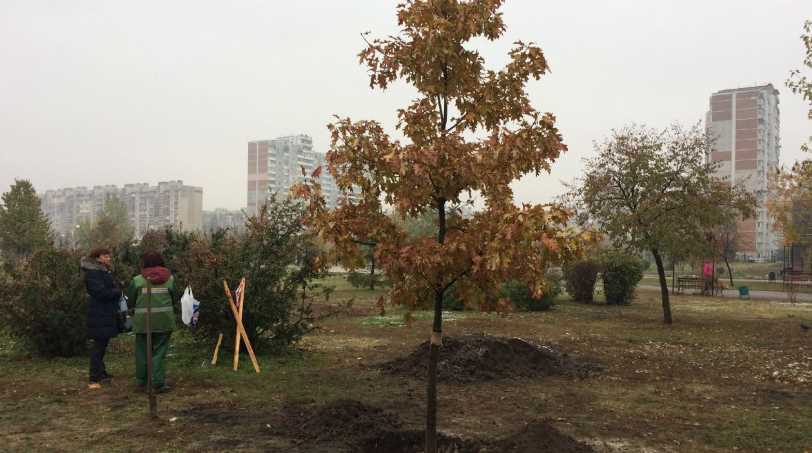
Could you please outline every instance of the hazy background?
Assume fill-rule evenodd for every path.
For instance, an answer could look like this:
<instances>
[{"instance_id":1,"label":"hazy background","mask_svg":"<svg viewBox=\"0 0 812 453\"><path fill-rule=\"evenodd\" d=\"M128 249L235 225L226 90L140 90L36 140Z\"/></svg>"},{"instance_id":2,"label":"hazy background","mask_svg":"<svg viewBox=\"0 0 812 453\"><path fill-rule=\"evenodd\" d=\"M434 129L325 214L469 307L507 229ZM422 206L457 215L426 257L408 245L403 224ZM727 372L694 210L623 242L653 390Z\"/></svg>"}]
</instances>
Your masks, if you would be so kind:
<instances>
[{"instance_id":1,"label":"hazy background","mask_svg":"<svg viewBox=\"0 0 812 453\"><path fill-rule=\"evenodd\" d=\"M0 0L0 192L6 191L15 178L30 178L39 191L68 186L133 183L177 179L204 188L204 209L245 207L246 141L297 133L312 134L317 152L325 152L329 143L325 126L333 114L379 120L392 129L395 110L412 97L402 85L387 93L369 91L367 76L355 57L364 45L358 33L368 30L378 37L395 32L395 1L206 1ZM581 170L581 159L592 152L592 141L602 139L609 130L633 121L661 128L676 120L688 124L703 120L712 91L771 81L781 92L782 163L801 158L799 147L812 130L803 102L783 86L790 69L800 67L802 59L801 28L804 18L812 18L812 0L652 0L579 1L555 2L508 0L504 10L508 31L504 40L481 48L492 65L502 65L511 42L518 39L540 43L554 72L528 88L537 109L555 113L569 149L549 175L525 179L515 185L517 201L547 201L561 191L560 180L571 180Z\"/></svg>"}]
</instances>

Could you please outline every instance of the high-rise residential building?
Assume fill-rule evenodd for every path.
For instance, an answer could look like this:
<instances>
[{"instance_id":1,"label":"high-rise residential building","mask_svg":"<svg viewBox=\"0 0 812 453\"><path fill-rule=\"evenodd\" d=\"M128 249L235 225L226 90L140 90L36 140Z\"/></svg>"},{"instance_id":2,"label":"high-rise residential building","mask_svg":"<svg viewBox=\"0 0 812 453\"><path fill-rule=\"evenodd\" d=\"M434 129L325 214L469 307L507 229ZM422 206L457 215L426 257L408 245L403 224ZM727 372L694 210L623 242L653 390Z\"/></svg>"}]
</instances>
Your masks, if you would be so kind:
<instances>
[{"instance_id":1,"label":"high-rise residential building","mask_svg":"<svg viewBox=\"0 0 812 453\"><path fill-rule=\"evenodd\" d=\"M136 236L140 237L149 230L171 226L187 231L202 230L202 188L183 185L182 181L161 182L154 186L145 183L137 184L128 184L121 188L114 186L96 186L89 189L85 187L69 188L47 191L42 195L42 209L50 220L53 232L68 242L74 240L75 230L82 222L95 223L107 200L111 198L118 198L126 206L129 220L134 229Z\"/></svg>"},{"instance_id":2,"label":"high-rise residential building","mask_svg":"<svg viewBox=\"0 0 812 453\"><path fill-rule=\"evenodd\" d=\"M717 175L734 184L740 184L756 195L758 203L755 218L739 221L737 229L737 246L739 254L749 257L770 258L773 252L780 247L773 220L767 211L766 202L769 195L769 175L778 167L780 152L779 92L770 84L757 86L723 90L713 93L710 98L710 110L707 114L706 126L713 143L712 151L707 158L718 164Z\"/></svg>"},{"instance_id":3,"label":"high-rise residential building","mask_svg":"<svg viewBox=\"0 0 812 453\"><path fill-rule=\"evenodd\" d=\"M306 134L281 137L271 140L252 141L248 143L247 194L247 210L249 215L255 214L272 193L278 196L287 196L291 187L305 178L302 174L302 167L308 176L319 166L323 167L320 177L320 182L328 209L336 207L338 202L338 189L334 180L327 170L324 154L314 152L312 138Z\"/></svg>"},{"instance_id":4,"label":"high-rise residential building","mask_svg":"<svg viewBox=\"0 0 812 453\"><path fill-rule=\"evenodd\" d=\"M203 211L202 216L203 220L202 222L204 231L214 231L222 229L229 229L233 231L241 231L245 228L246 216L243 210L230 210L219 208L212 211Z\"/></svg>"}]
</instances>

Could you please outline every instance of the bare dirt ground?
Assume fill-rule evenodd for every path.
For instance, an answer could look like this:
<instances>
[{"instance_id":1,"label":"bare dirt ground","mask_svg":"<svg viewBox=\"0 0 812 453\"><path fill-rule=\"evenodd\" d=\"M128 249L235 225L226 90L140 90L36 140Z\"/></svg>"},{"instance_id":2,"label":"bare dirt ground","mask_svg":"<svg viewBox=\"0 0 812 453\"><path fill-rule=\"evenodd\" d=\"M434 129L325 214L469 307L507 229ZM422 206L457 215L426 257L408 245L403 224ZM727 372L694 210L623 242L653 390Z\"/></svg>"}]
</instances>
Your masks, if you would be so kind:
<instances>
[{"instance_id":1,"label":"bare dirt ground","mask_svg":"<svg viewBox=\"0 0 812 453\"><path fill-rule=\"evenodd\" d=\"M473 368L461 366L449 369L469 376L444 380L439 387L439 427L457 451L497 451L566 451L558 444L544 446L546 442L579 440L599 452L716 452L743 451L812 452L812 333L799 327L812 321L812 305L680 296L673 301L675 325L663 326L657 293L642 291L633 305L623 308L563 302L547 313L513 313L507 316L471 312L446 314L445 332L452 337L483 334L545 345L576 363L599 367L589 373L489 373L488 379L470 379ZM426 339L430 328L429 313L417 313L410 327L396 309L380 317L374 303L379 293L338 289L320 311L334 314L320 321L320 329L300 344L300 351L281 357L261 356L263 374L254 374L246 357L239 372L230 370L230 353L224 353L217 368L209 365L211 349L194 345L183 333L174 334L168 373L173 392L159 396L159 421L148 420L146 397L134 390L131 336L117 338L108 354L108 369L116 378L99 392L86 390L86 359L38 359L21 354L7 339L0 340L0 451L274 451L278 452L409 451L404 445L420 441L425 415L425 383L417 373L389 373L384 365L408 359ZM580 453L583 443L566 443Z\"/></svg>"}]
</instances>

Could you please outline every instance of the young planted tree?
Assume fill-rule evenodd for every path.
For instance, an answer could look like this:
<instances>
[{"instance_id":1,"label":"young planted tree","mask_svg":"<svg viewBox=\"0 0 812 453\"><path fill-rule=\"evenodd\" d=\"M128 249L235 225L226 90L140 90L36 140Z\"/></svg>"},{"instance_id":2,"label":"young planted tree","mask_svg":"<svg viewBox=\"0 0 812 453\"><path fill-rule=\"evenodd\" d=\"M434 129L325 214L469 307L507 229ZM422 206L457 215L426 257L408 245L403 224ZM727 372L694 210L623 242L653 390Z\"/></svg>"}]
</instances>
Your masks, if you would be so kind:
<instances>
[{"instance_id":1,"label":"young planted tree","mask_svg":"<svg viewBox=\"0 0 812 453\"><path fill-rule=\"evenodd\" d=\"M730 264L730 260L735 259L738 250L740 250L740 242L737 225L735 222L730 222L721 226L714 236L718 237L718 252L725 264L731 289L735 287L733 277L732 269Z\"/></svg>"},{"instance_id":2,"label":"young planted tree","mask_svg":"<svg viewBox=\"0 0 812 453\"><path fill-rule=\"evenodd\" d=\"M51 243L50 224L41 209L41 200L37 195L32 184L26 180L16 180L8 192L2 194L0 206L0 252L5 256L13 260L32 255L35 251L49 247Z\"/></svg>"},{"instance_id":3,"label":"young planted tree","mask_svg":"<svg viewBox=\"0 0 812 453\"><path fill-rule=\"evenodd\" d=\"M363 253L358 238L376 242L376 259L392 284L390 292L393 301L412 306L426 290L434 296L427 392L426 452L436 452L437 366L442 340L442 301L451 286L469 302L493 302L499 298L500 285L509 279L520 280L538 297L545 291L544 272L549 265L577 252L576 232L565 228L569 213L557 206L515 205L509 183L526 174L549 171L550 165L565 149L551 113L541 114L531 105L524 88L530 78L537 79L549 69L540 47L518 41L509 54L509 63L501 70L491 70L469 42L477 37L495 41L506 31L499 9L503 0L408 0L396 9L401 32L386 39L373 39L359 55L361 63L369 69L371 88L386 89L394 80L402 79L417 89L417 99L398 111L397 130L405 137L402 141L391 138L378 122L339 119L328 127L333 137L327 158L329 169L345 197L336 210L326 210L315 171L308 183L295 189L299 196L310 198L308 224L334 246L334 251L342 263L356 264ZM395 217L408 220L430 211L436 220L433 236L410 236L400 223L384 214L384 204L394 210ZM469 216L458 215L467 195L478 192L485 199L485 208Z\"/></svg>"},{"instance_id":4,"label":"young planted tree","mask_svg":"<svg viewBox=\"0 0 812 453\"><path fill-rule=\"evenodd\" d=\"M656 263L661 291L664 323L672 323L671 311L663 258L664 252L681 257L702 257L715 253L707 239L708 233L732 222L739 217L752 215L755 205L755 197L738 186L732 186L714 176L715 165L705 162L710 144L704 132L697 127L687 130L674 126L664 131L656 131L645 127L631 126L615 132L604 143L595 145L596 156L586 160L586 175L578 181L572 195L587 216L591 219L618 245L651 252Z\"/></svg>"}]
</instances>

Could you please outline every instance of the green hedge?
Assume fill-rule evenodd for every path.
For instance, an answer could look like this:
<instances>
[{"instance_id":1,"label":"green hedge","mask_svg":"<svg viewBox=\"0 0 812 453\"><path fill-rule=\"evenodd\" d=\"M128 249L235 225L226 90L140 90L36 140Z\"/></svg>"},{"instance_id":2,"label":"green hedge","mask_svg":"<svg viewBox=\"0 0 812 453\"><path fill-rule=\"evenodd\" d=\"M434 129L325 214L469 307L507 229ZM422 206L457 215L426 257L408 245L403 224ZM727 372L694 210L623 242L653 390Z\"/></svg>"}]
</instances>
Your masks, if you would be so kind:
<instances>
[{"instance_id":1,"label":"green hedge","mask_svg":"<svg viewBox=\"0 0 812 453\"><path fill-rule=\"evenodd\" d=\"M604 288L607 304L616 305L625 305L630 303L634 295L634 290L642 278L645 264L639 257L617 250L610 250L603 253L601 258L602 276Z\"/></svg>"},{"instance_id":2,"label":"green hedge","mask_svg":"<svg viewBox=\"0 0 812 453\"><path fill-rule=\"evenodd\" d=\"M594 301L594 292L597 279L601 266L598 261L590 259L586 259L565 264L563 268L566 290L573 299L580 302L591 303Z\"/></svg>"},{"instance_id":3,"label":"green hedge","mask_svg":"<svg viewBox=\"0 0 812 453\"><path fill-rule=\"evenodd\" d=\"M45 249L12 265L8 265L0 277L0 322L6 331L31 351L39 355L49 357L69 357L85 353L87 343L86 312L87 297L79 266L80 256L74 252Z\"/></svg>"}]
</instances>

